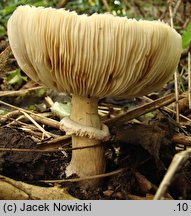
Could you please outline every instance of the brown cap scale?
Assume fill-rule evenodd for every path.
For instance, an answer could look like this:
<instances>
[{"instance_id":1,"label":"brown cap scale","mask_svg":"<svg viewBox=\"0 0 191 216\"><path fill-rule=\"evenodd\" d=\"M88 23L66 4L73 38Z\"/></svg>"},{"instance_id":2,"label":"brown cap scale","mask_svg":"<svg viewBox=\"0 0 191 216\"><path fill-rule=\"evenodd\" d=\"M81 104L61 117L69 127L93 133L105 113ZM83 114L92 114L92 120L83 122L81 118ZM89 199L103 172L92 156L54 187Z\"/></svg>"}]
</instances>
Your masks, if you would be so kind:
<instances>
[{"instance_id":1,"label":"brown cap scale","mask_svg":"<svg viewBox=\"0 0 191 216\"><path fill-rule=\"evenodd\" d=\"M71 163L67 168L67 175L75 173L82 177L103 173L105 169L105 163L103 147L98 145L101 141L109 139L109 132L107 127L101 123L98 114L98 99L104 97L113 97L130 98L144 95L148 93L159 89L170 79L177 66L181 52L181 36L173 29L168 25L159 21L147 21L115 17L109 14L78 15L74 12L70 12L63 9L43 8L39 8L27 6L19 6L10 18L8 22L8 34L10 45L20 67L33 80L50 88L65 92L72 93L72 108L70 118L64 118L61 122L60 128L68 133L72 135L72 141L73 147L85 147L95 145L95 147L86 148L82 150L73 150Z\"/></svg>"}]
</instances>

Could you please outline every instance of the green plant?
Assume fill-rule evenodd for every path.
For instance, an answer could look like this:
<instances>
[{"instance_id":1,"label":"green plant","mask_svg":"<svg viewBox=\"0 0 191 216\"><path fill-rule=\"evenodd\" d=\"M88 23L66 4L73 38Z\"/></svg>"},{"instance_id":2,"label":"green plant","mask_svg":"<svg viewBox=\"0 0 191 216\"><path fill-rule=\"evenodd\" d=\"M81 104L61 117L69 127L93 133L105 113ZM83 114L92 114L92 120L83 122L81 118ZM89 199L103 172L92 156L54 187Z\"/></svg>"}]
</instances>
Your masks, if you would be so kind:
<instances>
[{"instance_id":1,"label":"green plant","mask_svg":"<svg viewBox=\"0 0 191 216\"><path fill-rule=\"evenodd\" d=\"M183 31L182 38L182 45L183 49L187 48L190 44L191 40L191 22L190 22L187 27L185 31Z\"/></svg>"},{"instance_id":2,"label":"green plant","mask_svg":"<svg viewBox=\"0 0 191 216\"><path fill-rule=\"evenodd\" d=\"M20 70L21 69L17 69L8 73L10 74L7 76L7 83L11 85L15 85L14 86L17 90L23 83L24 82L28 81L27 80L27 77L26 76L22 76Z\"/></svg>"},{"instance_id":3,"label":"green plant","mask_svg":"<svg viewBox=\"0 0 191 216\"><path fill-rule=\"evenodd\" d=\"M37 6L56 6L56 5L58 2L58 0L50 0L52 1L44 0L8 0L6 1L0 1L0 36L2 36L6 35L7 27L6 29L7 23L7 21L10 16L16 8L17 7L20 5L24 5L27 4Z\"/></svg>"}]
</instances>

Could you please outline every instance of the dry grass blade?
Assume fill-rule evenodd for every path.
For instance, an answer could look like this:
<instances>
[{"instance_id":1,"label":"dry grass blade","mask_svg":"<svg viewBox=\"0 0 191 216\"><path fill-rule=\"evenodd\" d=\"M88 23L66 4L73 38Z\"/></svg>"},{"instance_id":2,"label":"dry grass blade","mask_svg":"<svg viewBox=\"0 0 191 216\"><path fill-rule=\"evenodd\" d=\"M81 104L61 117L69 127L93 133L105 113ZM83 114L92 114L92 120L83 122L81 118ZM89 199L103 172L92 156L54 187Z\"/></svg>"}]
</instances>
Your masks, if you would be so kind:
<instances>
[{"instance_id":1,"label":"dry grass blade","mask_svg":"<svg viewBox=\"0 0 191 216\"><path fill-rule=\"evenodd\" d=\"M24 114L24 116L26 116L40 131L46 136L48 137L46 138L49 138L55 135L51 134L50 136L50 133L44 130L45 129L41 127L30 115L23 111L20 112Z\"/></svg>"},{"instance_id":2,"label":"dry grass blade","mask_svg":"<svg viewBox=\"0 0 191 216\"><path fill-rule=\"evenodd\" d=\"M177 68L174 74L175 91L175 95L176 101L175 100L176 106L176 120L178 124L179 122L179 113L180 115L179 110L179 88L178 77L178 73ZM168 4L169 2L169 7L170 21L171 27L174 28L173 17L172 7L173 1L169 1Z\"/></svg>"},{"instance_id":3,"label":"dry grass blade","mask_svg":"<svg viewBox=\"0 0 191 216\"><path fill-rule=\"evenodd\" d=\"M51 119L39 114L36 114L28 110L23 109L7 103L0 100L0 104L1 104L5 106L7 106L13 109L17 110L30 114L33 119L34 117L35 121L36 121L49 126L55 128L59 129L60 125L60 123L52 119Z\"/></svg>"}]
</instances>

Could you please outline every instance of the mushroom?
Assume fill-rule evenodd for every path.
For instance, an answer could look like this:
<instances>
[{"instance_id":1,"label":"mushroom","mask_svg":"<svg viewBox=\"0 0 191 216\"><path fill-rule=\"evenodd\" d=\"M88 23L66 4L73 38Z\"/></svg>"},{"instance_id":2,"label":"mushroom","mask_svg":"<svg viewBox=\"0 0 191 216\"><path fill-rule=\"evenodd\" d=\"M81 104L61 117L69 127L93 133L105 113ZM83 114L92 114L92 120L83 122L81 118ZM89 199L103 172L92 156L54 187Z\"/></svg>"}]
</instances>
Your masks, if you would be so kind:
<instances>
[{"instance_id":1,"label":"mushroom","mask_svg":"<svg viewBox=\"0 0 191 216\"><path fill-rule=\"evenodd\" d=\"M181 52L181 36L167 24L160 21L149 21L130 19L123 17L115 17L110 14L77 15L76 12L70 12L63 9L59 9L25 6L19 6L12 15L8 22L8 35L11 48L16 59L20 67L31 79L52 89L72 94L72 107L70 117L65 117L60 123L60 129L65 131L72 136L72 148L84 147L83 149L79 149L72 152L72 158L70 163L66 170L67 177L74 173L81 177L100 174L105 172L105 166L104 149L101 143L109 139L110 134L107 126L101 123L98 113L98 99L104 97L131 98L144 95L159 89L170 79L178 64Z\"/></svg>"}]
</instances>

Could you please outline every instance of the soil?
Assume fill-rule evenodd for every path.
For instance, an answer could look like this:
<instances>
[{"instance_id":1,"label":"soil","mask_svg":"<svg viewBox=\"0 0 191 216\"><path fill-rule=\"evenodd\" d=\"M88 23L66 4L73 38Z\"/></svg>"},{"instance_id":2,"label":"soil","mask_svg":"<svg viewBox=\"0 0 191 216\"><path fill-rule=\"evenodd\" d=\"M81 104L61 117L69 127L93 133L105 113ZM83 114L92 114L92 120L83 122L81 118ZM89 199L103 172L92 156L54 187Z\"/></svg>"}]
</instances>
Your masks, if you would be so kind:
<instances>
[{"instance_id":1,"label":"soil","mask_svg":"<svg viewBox=\"0 0 191 216\"><path fill-rule=\"evenodd\" d=\"M156 191L156 187L160 182L175 152L175 145L169 140L173 133L161 127L162 123L159 125L143 125L129 124L121 129L112 128L112 132L115 139L113 142L105 143L105 152L107 163L107 168L106 172L110 172L125 167L127 169L120 173L103 179L102 185L92 190L91 189L87 190L79 188L78 183L63 183L62 186L68 188L71 195L80 199L150 199ZM14 179L37 185L49 186L45 184L39 183L39 180L62 179L64 175L64 171L70 160L70 155L67 157L61 152L46 153L32 152L32 149L37 149L37 143L34 142L31 136L17 128L1 127L0 130L0 148L23 148L31 149L31 152L17 152L9 151L0 153L0 173ZM191 176L185 171L191 168L189 162L182 173L177 174L176 179L169 191L171 195L174 199L179 199L180 197L184 199L191 199L190 195L191 189L189 180ZM183 181L186 189L183 192L181 188ZM136 137L137 138L133 140L132 137ZM127 134L131 134L131 136L127 136ZM173 190L175 186L177 190Z\"/></svg>"},{"instance_id":2,"label":"soil","mask_svg":"<svg viewBox=\"0 0 191 216\"><path fill-rule=\"evenodd\" d=\"M31 182L42 179L55 179L59 178L59 173L61 173L62 163L62 157L63 157L62 153L56 153L48 154L44 153L44 154L36 152L10 152L5 153L1 153L1 166L2 174L16 180ZM35 149L37 145L31 138L30 136L22 132L17 129L9 128L0 128L0 147L8 148Z\"/></svg>"}]
</instances>

